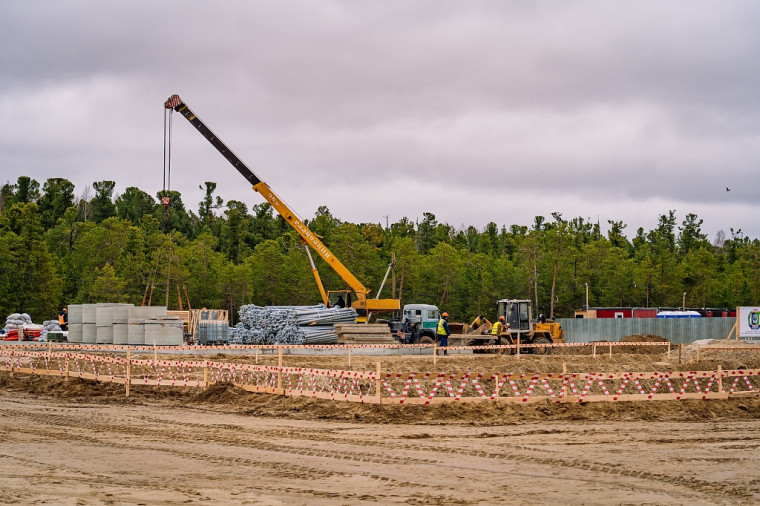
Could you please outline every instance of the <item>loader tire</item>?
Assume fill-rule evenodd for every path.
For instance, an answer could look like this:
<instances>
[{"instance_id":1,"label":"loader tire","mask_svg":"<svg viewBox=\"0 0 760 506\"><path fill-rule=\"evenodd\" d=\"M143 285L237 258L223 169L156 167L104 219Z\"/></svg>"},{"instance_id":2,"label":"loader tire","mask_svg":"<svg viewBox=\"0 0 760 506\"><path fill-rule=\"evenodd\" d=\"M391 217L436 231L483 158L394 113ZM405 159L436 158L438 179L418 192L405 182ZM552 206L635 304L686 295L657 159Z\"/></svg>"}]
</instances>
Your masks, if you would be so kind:
<instances>
[{"instance_id":1,"label":"loader tire","mask_svg":"<svg viewBox=\"0 0 760 506\"><path fill-rule=\"evenodd\" d=\"M548 355L552 353L552 347L538 347L536 348L531 348L533 354L540 355ZM552 343L551 339L543 335L539 335L532 340L531 344L550 344Z\"/></svg>"},{"instance_id":2,"label":"loader tire","mask_svg":"<svg viewBox=\"0 0 760 506\"><path fill-rule=\"evenodd\" d=\"M468 343L468 346L489 346L495 344L495 340L490 340L486 341L478 340L480 341L473 340ZM497 350L489 349L472 349L473 354L493 354Z\"/></svg>"},{"instance_id":3,"label":"loader tire","mask_svg":"<svg viewBox=\"0 0 760 506\"><path fill-rule=\"evenodd\" d=\"M481 343L478 341L474 340L467 342L467 346L477 346ZM484 352L483 350L477 349L473 349L472 352L474 354L480 354Z\"/></svg>"}]
</instances>

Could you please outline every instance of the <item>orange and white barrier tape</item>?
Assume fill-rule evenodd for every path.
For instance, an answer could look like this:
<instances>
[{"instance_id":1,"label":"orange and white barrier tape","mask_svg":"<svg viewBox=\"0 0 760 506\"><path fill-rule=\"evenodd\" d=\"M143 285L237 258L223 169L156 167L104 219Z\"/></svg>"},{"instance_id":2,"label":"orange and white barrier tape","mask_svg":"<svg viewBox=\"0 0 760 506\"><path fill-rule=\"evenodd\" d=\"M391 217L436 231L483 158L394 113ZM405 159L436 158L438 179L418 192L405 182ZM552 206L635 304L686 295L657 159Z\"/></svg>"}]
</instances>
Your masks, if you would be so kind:
<instances>
[{"instance_id":1,"label":"orange and white barrier tape","mask_svg":"<svg viewBox=\"0 0 760 506\"><path fill-rule=\"evenodd\" d=\"M64 343L24 342L16 344L8 345L7 349L26 350L40 349L115 352L176 352L180 351L193 352L245 351L284 350L340 350L363 349L429 349L437 346L433 344L325 344L283 345L272 344L264 345L217 345L213 346L191 345L166 346L140 345L123 345ZM519 344L451 346L436 347L440 350L491 350L525 348L564 348L654 346L669 346L671 343L647 342L635 342L631 343L613 342L596 342L592 343L569 343ZM760 346L756 348L741 348L737 347L719 348L710 347L709 349L760 349Z\"/></svg>"},{"instance_id":2,"label":"orange and white barrier tape","mask_svg":"<svg viewBox=\"0 0 760 506\"><path fill-rule=\"evenodd\" d=\"M415 402L425 404L466 399L523 402L550 399L555 402L583 402L633 400L729 398L733 396L760 397L760 370L672 371L605 373L515 373L430 372L385 373L274 366L205 361L127 359L123 357L96 355L73 352L46 352L0 349L0 371L21 373L67 375L107 382L188 387L204 387L211 383L229 381L250 391L309 396L356 402L388 402L401 404Z\"/></svg>"}]
</instances>

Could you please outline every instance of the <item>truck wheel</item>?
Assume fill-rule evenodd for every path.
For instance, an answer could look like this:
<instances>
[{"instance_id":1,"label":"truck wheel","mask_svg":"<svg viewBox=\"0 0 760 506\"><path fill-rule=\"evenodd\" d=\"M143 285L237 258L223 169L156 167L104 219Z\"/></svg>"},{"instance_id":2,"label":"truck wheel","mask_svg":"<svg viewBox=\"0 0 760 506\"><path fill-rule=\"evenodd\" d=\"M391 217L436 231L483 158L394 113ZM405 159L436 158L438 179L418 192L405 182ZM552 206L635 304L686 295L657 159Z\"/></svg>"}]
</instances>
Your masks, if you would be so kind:
<instances>
[{"instance_id":1,"label":"truck wheel","mask_svg":"<svg viewBox=\"0 0 760 506\"><path fill-rule=\"evenodd\" d=\"M543 335L539 335L532 340L531 344L550 344L552 343L551 339ZM549 355L552 351L552 347L538 347L536 348L532 348L533 354L540 355Z\"/></svg>"},{"instance_id":2,"label":"truck wheel","mask_svg":"<svg viewBox=\"0 0 760 506\"><path fill-rule=\"evenodd\" d=\"M418 344L434 344L435 342L431 337L427 336L421 336L418 340Z\"/></svg>"}]
</instances>

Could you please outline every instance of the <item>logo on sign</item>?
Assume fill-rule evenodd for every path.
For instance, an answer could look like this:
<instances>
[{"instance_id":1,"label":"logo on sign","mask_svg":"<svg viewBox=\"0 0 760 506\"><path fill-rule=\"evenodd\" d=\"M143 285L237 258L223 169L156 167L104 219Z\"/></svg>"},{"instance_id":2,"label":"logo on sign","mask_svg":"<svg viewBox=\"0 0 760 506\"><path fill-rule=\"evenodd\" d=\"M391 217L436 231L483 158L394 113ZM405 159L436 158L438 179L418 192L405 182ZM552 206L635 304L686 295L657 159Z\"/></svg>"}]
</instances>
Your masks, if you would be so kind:
<instances>
[{"instance_id":1,"label":"logo on sign","mask_svg":"<svg viewBox=\"0 0 760 506\"><path fill-rule=\"evenodd\" d=\"M751 330L756 330L760 329L760 310L754 309L748 313L747 319L748 325Z\"/></svg>"}]
</instances>

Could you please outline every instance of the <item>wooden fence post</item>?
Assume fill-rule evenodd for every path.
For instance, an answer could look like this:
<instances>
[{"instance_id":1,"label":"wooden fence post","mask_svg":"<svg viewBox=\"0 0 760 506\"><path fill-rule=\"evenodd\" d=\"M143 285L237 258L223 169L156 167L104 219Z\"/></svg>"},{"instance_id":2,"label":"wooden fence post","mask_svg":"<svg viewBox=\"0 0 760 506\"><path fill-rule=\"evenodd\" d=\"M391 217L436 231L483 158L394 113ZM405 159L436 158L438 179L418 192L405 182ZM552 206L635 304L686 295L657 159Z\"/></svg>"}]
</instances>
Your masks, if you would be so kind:
<instances>
[{"instance_id":1,"label":"wooden fence post","mask_svg":"<svg viewBox=\"0 0 760 506\"><path fill-rule=\"evenodd\" d=\"M610 343L609 348L610 348L609 351L609 355L610 359L612 357L612 353L613 345L614 344Z\"/></svg>"},{"instance_id":2,"label":"wooden fence post","mask_svg":"<svg viewBox=\"0 0 760 506\"><path fill-rule=\"evenodd\" d=\"M516 355L518 360L520 357L520 341L521 341L520 337L521 337L519 333L517 335L517 350Z\"/></svg>"},{"instance_id":3,"label":"wooden fence post","mask_svg":"<svg viewBox=\"0 0 760 506\"><path fill-rule=\"evenodd\" d=\"M437 345L438 344L434 343L433 348L433 365L436 365L437 361L438 350L437 349Z\"/></svg>"},{"instance_id":4,"label":"wooden fence post","mask_svg":"<svg viewBox=\"0 0 760 506\"><path fill-rule=\"evenodd\" d=\"M258 347L256 348L255 349L255 363L258 364L259 360L259 351Z\"/></svg>"},{"instance_id":5,"label":"wooden fence post","mask_svg":"<svg viewBox=\"0 0 760 506\"><path fill-rule=\"evenodd\" d=\"M700 358L700 354L701 348L698 344L697 349L696 362L699 362Z\"/></svg>"},{"instance_id":6,"label":"wooden fence post","mask_svg":"<svg viewBox=\"0 0 760 506\"><path fill-rule=\"evenodd\" d=\"M204 361L203 374L204 389L207 389L209 385L209 376L208 361Z\"/></svg>"},{"instance_id":7,"label":"wooden fence post","mask_svg":"<svg viewBox=\"0 0 760 506\"><path fill-rule=\"evenodd\" d=\"M154 339L153 344L154 357L153 358L154 362L157 362L157 349L156 342Z\"/></svg>"},{"instance_id":8,"label":"wooden fence post","mask_svg":"<svg viewBox=\"0 0 760 506\"><path fill-rule=\"evenodd\" d=\"M378 405L382 403L381 395L381 391L382 387L381 382L381 377L382 371L380 362L376 362L376 381L375 379L376 387L376 401Z\"/></svg>"},{"instance_id":9,"label":"wooden fence post","mask_svg":"<svg viewBox=\"0 0 760 506\"><path fill-rule=\"evenodd\" d=\"M592 357L595 358L596 356L596 346L595 342L592 346Z\"/></svg>"},{"instance_id":10,"label":"wooden fence post","mask_svg":"<svg viewBox=\"0 0 760 506\"><path fill-rule=\"evenodd\" d=\"M679 343L678 352L678 363L681 364L682 350L682 343Z\"/></svg>"},{"instance_id":11,"label":"wooden fence post","mask_svg":"<svg viewBox=\"0 0 760 506\"><path fill-rule=\"evenodd\" d=\"M127 363L125 368L126 372L125 377L125 396L128 397L130 396L131 372L131 357L130 350L128 347L126 354Z\"/></svg>"},{"instance_id":12,"label":"wooden fence post","mask_svg":"<svg viewBox=\"0 0 760 506\"><path fill-rule=\"evenodd\" d=\"M14 376L15 366L15 350L11 350L11 354L10 356L11 360L11 364L10 375L12 377Z\"/></svg>"},{"instance_id":13,"label":"wooden fence post","mask_svg":"<svg viewBox=\"0 0 760 506\"><path fill-rule=\"evenodd\" d=\"M68 382L70 377L70 353L66 352L65 363L65 381Z\"/></svg>"},{"instance_id":14,"label":"wooden fence post","mask_svg":"<svg viewBox=\"0 0 760 506\"><path fill-rule=\"evenodd\" d=\"M671 351L671 344L672 343L668 342L667 349L667 356L668 360L670 359Z\"/></svg>"},{"instance_id":15,"label":"wooden fence post","mask_svg":"<svg viewBox=\"0 0 760 506\"><path fill-rule=\"evenodd\" d=\"M278 371L277 388L280 394L285 392L282 389L282 380L283 358L283 350L281 344L278 348Z\"/></svg>"},{"instance_id":16,"label":"wooden fence post","mask_svg":"<svg viewBox=\"0 0 760 506\"><path fill-rule=\"evenodd\" d=\"M719 363L718 368L718 393L722 393L723 392L722 381L722 367Z\"/></svg>"},{"instance_id":17,"label":"wooden fence post","mask_svg":"<svg viewBox=\"0 0 760 506\"><path fill-rule=\"evenodd\" d=\"M348 368L351 369L351 349L350 344L347 349L348 357Z\"/></svg>"}]
</instances>

